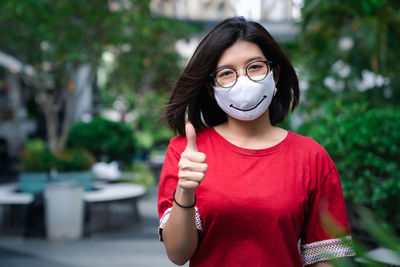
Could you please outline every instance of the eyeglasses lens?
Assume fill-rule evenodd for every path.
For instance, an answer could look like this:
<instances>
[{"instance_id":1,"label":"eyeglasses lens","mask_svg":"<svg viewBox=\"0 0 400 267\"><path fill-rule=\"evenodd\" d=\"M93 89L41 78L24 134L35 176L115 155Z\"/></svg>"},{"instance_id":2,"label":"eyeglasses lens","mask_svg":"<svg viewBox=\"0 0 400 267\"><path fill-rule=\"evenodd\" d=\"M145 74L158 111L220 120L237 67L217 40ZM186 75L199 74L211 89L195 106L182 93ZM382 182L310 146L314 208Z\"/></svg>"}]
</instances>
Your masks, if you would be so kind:
<instances>
[{"instance_id":1,"label":"eyeglasses lens","mask_svg":"<svg viewBox=\"0 0 400 267\"><path fill-rule=\"evenodd\" d=\"M262 61L255 61L247 65L246 70L246 74L251 80L256 81L260 81L264 79L270 71L270 67L266 62ZM226 88L230 88L236 83L237 79L237 72L235 69L228 67L218 70L215 76L215 80L219 86Z\"/></svg>"}]
</instances>

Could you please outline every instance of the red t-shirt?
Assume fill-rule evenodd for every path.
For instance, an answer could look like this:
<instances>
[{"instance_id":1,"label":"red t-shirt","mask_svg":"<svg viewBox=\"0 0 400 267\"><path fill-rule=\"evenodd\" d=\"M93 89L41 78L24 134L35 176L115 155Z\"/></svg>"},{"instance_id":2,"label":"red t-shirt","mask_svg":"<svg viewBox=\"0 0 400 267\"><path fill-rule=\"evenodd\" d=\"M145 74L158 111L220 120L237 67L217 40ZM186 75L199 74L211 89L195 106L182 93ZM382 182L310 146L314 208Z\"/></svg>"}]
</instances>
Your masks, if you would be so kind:
<instances>
[{"instance_id":1,"label":"red t-shirt","mask_svg":"<svg viewBox=\"0 0 400 267\"><path fill-rule=\"evenodd\" d=\"M198 150L206 154L208 169L202 182L195 192L197 198L196 211L197 227L200 231L198 249L190 260L190 266L260 266L279 267L299 266L333 258L355 255L350 245L349 227L348 218L337 169L326 151L317 143L310 138L290 132L284 140L273 147L258 150L241 148L227 141L212 128L207 128L199 132L196 139ZM158 205L160 220L160 230L168 219L173 201L172 196L178 182L178 162L187 142L185 136L172 138L168 148L160 179ZM334 225L340 225L343 240L328 234L325 225L321 219L334 218Z\"/></svg>"}]
</instances>

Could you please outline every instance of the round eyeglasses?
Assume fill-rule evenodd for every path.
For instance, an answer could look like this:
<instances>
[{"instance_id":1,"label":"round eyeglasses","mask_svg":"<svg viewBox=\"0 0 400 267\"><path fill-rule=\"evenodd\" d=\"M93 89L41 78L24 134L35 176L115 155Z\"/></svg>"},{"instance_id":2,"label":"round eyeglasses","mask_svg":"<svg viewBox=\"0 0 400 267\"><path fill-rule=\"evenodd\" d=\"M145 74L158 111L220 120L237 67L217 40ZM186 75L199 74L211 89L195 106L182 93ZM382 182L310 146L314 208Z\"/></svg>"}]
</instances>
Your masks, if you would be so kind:
<instances>
[{"instance_id":1,"label":"round eyeglasses","mask_svg":"<svg viewBox=\"0 0 400 267\"><path fill-rule=\"evenodd\" d=\"M228 89L232 87L236 84L238 78L238 74L237 69L230 67L223 67L210 74L210 76L215 82L215 84L223 88ZM270 72L273 68L273 61L263 61L253 61L248 64L245 69L245 72L249 79L253 81L260 81L264 79Z\"/></svg>"}]
</instances>

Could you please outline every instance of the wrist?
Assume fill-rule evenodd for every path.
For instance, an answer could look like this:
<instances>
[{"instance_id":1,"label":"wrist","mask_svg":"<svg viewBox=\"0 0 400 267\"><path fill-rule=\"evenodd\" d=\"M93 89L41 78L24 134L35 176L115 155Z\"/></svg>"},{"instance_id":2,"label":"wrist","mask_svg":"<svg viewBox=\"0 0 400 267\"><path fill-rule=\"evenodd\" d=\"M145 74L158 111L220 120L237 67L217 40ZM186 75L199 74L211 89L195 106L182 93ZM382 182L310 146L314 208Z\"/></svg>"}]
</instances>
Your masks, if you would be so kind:
<instances>
[{"instance_id":1,"label":"wrist","mask_svg":"<svg viewBox=\"0 0 400 267\"><path fill-rule=\"evenodd\" d=\"M181 207L190 207L194 206L195 202L196 202L195 191L194 189L185 189L181 188L178 186L174 193L173 197L176 204Z\"/></svg>"}]
</instances>

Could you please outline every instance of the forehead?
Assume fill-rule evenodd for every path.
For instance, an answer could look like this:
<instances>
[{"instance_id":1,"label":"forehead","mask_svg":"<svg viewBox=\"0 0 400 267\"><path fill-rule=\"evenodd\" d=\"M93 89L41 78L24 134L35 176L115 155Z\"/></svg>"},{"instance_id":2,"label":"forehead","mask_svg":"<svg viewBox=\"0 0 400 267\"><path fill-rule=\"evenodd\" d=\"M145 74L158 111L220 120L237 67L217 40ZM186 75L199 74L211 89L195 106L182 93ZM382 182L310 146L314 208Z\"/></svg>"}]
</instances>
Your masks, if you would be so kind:
<instances>
[{"instance_id":1,"label":"forehead","mask_svg":"<svg viewBox=\"0 0 400 267\"><path fill-rule=\"evenodd\" d=\"M249 59L257 57L261 57L265 60L265 57L262 52L258 45L254 43L246 41L238 41L224 51L219 59L217 67L227 65L238 66L246 63Z\"/></svg>"}]
</instances>

